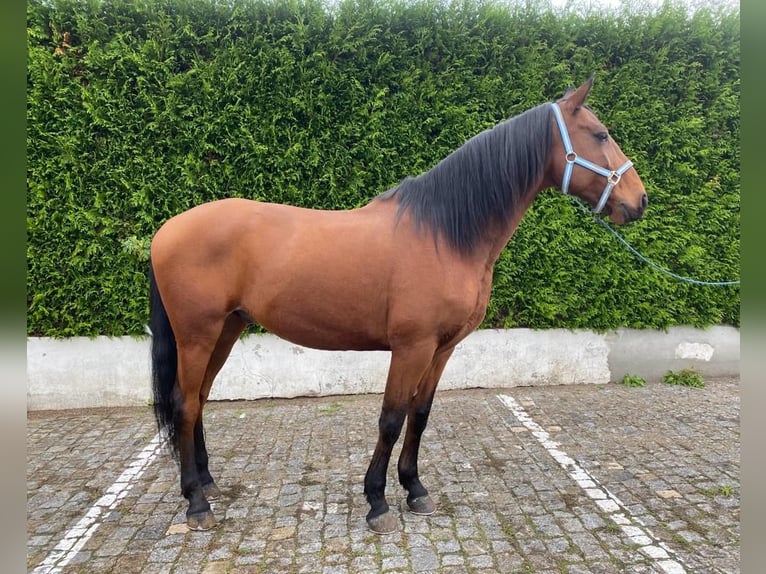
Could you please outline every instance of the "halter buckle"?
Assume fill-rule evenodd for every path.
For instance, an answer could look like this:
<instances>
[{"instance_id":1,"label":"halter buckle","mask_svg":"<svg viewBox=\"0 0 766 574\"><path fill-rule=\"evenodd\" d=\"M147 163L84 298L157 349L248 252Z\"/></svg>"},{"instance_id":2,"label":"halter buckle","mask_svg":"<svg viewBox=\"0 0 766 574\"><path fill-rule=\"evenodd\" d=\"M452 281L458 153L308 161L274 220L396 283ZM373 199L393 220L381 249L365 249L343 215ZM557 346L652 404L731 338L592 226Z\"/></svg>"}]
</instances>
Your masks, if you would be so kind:
<instances>
[{"instance_id":1,"label":"halter buckle","mask_svg":"<svg viewBox=\"0 0 766 574\"><path fill-rule=\"evenodd\" d=\"M567 163L573 163L577 160L578 156L574 151L573 151L566 153L566 154L565 158Z\"/></svg>"},{"instance_id":2,"label":"halter buckle","mask_svg":"<svg viewBox=\"0 0 766 574\"><path fill-rule=\"evenodd\" d=\"M618 184L621 178L621 174L616 171L612 171L610 175L607 177L607 181L609 184L616 185Z\"/></svg>"}]
</instances>

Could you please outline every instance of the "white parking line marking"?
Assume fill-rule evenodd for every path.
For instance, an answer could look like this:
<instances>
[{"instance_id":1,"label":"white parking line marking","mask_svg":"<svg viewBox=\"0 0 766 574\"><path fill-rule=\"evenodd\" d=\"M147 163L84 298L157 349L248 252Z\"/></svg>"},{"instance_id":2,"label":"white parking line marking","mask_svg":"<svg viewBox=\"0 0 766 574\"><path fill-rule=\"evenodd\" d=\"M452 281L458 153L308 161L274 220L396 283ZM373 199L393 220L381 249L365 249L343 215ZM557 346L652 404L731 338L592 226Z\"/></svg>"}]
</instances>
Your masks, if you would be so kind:
<instances>
[{"instance_id":1,"label":"white parking line marking","mask_svg":"<svg viewBox=\"0 0 766 574\"><path fill-rule=\"evenodd\" d=\"M586 494L596 503L633 543L638 546L638 550L654 561L659 568L667 574L687 574L678 557L674 555L671 549L657 540L639 518L632 516L630 512L619 499L562 450L559 444L551 439L549 433L536 423L519 403L509 395L497 395L498 398L530 432Z\"/></svg>"},{"instance_id":2,"label":"white parking line marking","mask_svg":"<svg viewBox=\"0 0 766 574\"><path fill-rule=\"evenodd\" d=\"M160 449L160 436L158 433L143 450L136 456L128 467L75 525L65 533L63 537L45 559L31 572L35 574L53 574L57 573L70 562L93 535L103 521L128 493L157 455Z\"/></svg>"}]
</instances>

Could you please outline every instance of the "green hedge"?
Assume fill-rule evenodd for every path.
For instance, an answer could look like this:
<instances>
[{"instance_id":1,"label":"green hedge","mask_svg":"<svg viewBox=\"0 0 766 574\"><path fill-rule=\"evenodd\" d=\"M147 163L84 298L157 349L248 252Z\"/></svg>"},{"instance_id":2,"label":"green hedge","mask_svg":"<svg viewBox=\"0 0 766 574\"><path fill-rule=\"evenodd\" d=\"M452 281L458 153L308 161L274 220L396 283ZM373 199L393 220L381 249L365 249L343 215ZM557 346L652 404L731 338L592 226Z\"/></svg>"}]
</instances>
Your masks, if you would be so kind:
<instances>
[{"instance_id":1,"label":"green hedge","mask_svg":"<svg viewBox=\"0 0 766 574\"><path fill-rule=\"evenodd\" d=\"M28 334L46 336L142 334L148 315L146 271L150 238L164 220L203 201L235 196L330 209L358 207L408 175L425 171L475 133L541 102L552 100L596 71L590 102L640 172L651 197L645 219L618 230L646 256L678 273L712 281L739 277L739 12L705 7L690 13L674 2L654 10L626 8L617 12L552 11L531 1L512 6L493 1L355 0L326 5L314 0L29 0L28 9L27 167L28 173ZM612 329L619 326L665 328L672 325L739 324L739 288L686 285L659 274L636 259L564 197L549 190L538 198L498 263L486 326Z\"/></svg>"}]
</instances>

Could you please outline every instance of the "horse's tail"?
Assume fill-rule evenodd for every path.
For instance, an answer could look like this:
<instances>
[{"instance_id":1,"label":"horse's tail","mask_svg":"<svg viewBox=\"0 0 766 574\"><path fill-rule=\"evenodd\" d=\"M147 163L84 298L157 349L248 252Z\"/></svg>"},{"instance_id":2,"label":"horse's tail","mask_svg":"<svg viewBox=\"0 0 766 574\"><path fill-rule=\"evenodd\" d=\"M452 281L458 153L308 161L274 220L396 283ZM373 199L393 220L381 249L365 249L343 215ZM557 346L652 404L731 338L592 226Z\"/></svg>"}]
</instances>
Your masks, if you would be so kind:
<instances>
[{"instance_id":1,"label":"horse's tail","mask_svg":"<svg viewBox=\"0 0 766 574\"><path fill-rule=\"evenodd\" d=\"M149 326L152 337L151 349L153 402L154 412L158 427L161 433L165 433L173 455L177 457L175 404L174 399L174 389L176 382L178 360L177 355L176 339L156 283L153 268L150 263L149 273L150 293L150 315Z\"/></svg>"}]
</instances>

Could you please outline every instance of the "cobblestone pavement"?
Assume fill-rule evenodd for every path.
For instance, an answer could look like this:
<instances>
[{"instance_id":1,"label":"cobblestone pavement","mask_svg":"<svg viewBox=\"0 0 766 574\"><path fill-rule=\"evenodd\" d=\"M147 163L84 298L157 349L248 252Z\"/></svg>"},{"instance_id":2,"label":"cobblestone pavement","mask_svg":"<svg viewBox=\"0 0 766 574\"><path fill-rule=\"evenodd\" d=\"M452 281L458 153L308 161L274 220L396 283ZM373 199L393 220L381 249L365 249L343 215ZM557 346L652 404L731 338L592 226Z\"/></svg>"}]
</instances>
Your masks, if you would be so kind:
<instances>
[{"instance_id":1,"label":"cobblestone pavement","mask_svg":"<svg viewBox=\"0 0 766 574\"><path fill-rule=\"evenodd\" d=\"M438 392L421 451L420 474L439 507L432 517L415 516L405 511L405 494L395 478L395 457L389 470L388 499L400 518L400 532L381 537L367 531L362 481L376 438L380 395L209 404L206 412L211 468L225 496L212 507L220 523L212 532L183 532L185 501L180 497L176 467L166 452L154 447L155 425L149 408L29 413L27 431L28 522L27 563L29 572L118 573L250 573L487 572L561 574L612 573L739 573L739 380L719 378L698 389L652 384L640 389L614 384Z\"/></svg>"}]
</instances>

